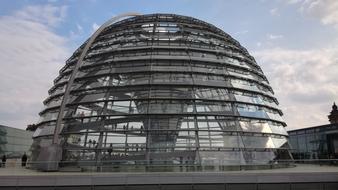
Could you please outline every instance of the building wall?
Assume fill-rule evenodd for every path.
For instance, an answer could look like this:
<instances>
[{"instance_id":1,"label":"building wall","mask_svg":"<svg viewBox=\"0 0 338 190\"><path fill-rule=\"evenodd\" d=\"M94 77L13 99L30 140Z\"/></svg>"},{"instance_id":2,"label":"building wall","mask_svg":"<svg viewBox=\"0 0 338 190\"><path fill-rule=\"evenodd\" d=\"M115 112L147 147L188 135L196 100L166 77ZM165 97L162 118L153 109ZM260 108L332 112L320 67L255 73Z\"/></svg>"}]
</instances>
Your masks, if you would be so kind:
<instances>
[{"instance_id":1,"label":"building wall","mask_svg":"<svg viewBox=\"0 0 338 190\"><path fill-rule=\"evenodd\" d=\"M291 151L293 155L294 159L317 159L338 158L338 124L331 124L329 125L325 125L319 126L303 129L288 131L289 135L289 141L292 147Z\"/></svg>"},{"instance_id":2,"label":"building wall","mask_svg":"<svg viewBox=\"0 0 338 190\"><path fill-rule=\"evenodd\" d=\"M21 157L21 155L25 152L29 153L28 152L31 145L33 141L32 138L32 132L23 130L0 125L0 155L6 154L7 157Z\"/></svg>"}]
</instances>

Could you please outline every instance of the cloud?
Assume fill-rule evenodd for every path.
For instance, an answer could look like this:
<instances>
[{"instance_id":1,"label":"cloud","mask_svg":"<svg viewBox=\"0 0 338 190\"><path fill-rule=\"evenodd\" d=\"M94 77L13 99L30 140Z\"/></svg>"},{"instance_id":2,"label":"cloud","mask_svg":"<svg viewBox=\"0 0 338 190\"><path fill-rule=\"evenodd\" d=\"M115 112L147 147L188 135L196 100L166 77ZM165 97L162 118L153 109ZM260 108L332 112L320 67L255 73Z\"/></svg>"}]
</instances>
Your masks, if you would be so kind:
<instances>
[{"instance_id":1,"label":"cloud","mask_svg":"<svg viewBox=\"0 0 338 190\"><path fill-rule=\"evenodd\" d=\"M14 15L15 18L39 23L50 26L56 26L61 22L63 21L66 16L67 8L67 6L63 6L59 7L48 4L46 5L42 5L28 6L23 9L24 10L17 11Z\"/></svg>"},{"instance_id":2,"label":"cloud","mask_svg":"<svg viewBox=\"0 0 338 190\"><path fill-rule=\"evenodd\" d=\"M97 23L93 23L92 26L92 33L93 33L100 27Z\"/></svg>"},{"instance_id":3,"label":"cloud","mask_svg":"<svg viewBox=\"0 0 338 190\"><path fill-rule=\"evenodd\" d=\"M269 40L275 40L280 39L284 37L283 35L280 35L268 34L267 37Z\"/></svg>"},{"instance_id":4,"label":"cloud","mask_svg":"<svg viewBox=\"0 0 338 190\"><path fill-rule=\"evenodd\" d=\"M299 4L300 8L299 9L300 13L301 11L304 15L308 15L312 17L320 19L321 23L325 25L333 25L338 31L338 1L336 0L298 0L296 1L289 1L289 3Z\"/></svg>"},{"instance_id":5,"label":"cloud","mask_svg":"<svg viewBox=\"0 0 338 190\"><path fill-rule=\"evenodd\" d=\"M277 48L260 50L253 53L259 63L270 80L271 84L275 91L276 95L279 100L284 111L286 121L290 128L300 128L324 124L328 123L327 116L331 108L332 101L335 101L338 96L338 77L337 73L338 69L338 47L329 47L329 48L306 50L297 50Z\"/></svg>"},{"instance_id":6,"label":"cloud","mask_svg":"<svg viewBox=\"0 0 338 190\"><path fill-rule=\"evenodd\" d=\"M57 77L58 71L64 64L65 59L69 54L66 47L67 39L56 34L52 31L52 27L55 27L57 23L61 21L65 13L65 8L48 5L46 6L30 6L20 10L9 16L4 16L0 17L0 55L1 65L0 74L1 78L0 83L1 88L0 93L0 118L1 124L7 125L19 128L25 128L27 124L33 123L38 120L38 113L42 107L42 101L46 98L48 89L52 86L53 79Z\"/></svg>"},{"instance_id":7,"label":"cloud","mask_svg":"<svg viewBox=\"0 0 338 190\"><path fill-rule=\"evenodd\" d=\"M242 30L237 32L233 35L239 36L240 35L244 35L248 33L250 31L246 30Z\"/></svg>"},{"instance_id":8,"label":"cloud","mask_svg":"<svg viewBox=\"0 0 338 190\"><path fill-rule=\"evenodd\" d=\"M290 4L294 4L304 1L302 0L287 0L287 3Z\"/></svg>"},{"instance_id":9,"label":"cloud","mask_svg":"<svg viewBox=\"0 0 338 190\"><path fill-rule=\"evenodd\" d=\"M82 36L84 33L83 27L79 24L77 22L76 26L76 30L73 31L72 29L69 34L69 39L74 41L78 39L82 38Z\"/></svg>"},{"instance_id":10,"label":"cloud","mask_svg":"<svg viewBox=\"0 0 338 190\"><path fill-rule=\"evenodd\" d=\"M76 27L78 31L83 32L83 28L80 24L76 24Z\"/></svg>"},{"instance_id":11,"label":"cloud","mask_svg":"<svg viewBox=\"0 0 338 190\"><path fill-rule=\"evenodd\" d=\"M274 9L270 9L270 11L269 11L272 16L280 16L280 14L277 8L272 8Z\"/></svg>"}]
</instances>

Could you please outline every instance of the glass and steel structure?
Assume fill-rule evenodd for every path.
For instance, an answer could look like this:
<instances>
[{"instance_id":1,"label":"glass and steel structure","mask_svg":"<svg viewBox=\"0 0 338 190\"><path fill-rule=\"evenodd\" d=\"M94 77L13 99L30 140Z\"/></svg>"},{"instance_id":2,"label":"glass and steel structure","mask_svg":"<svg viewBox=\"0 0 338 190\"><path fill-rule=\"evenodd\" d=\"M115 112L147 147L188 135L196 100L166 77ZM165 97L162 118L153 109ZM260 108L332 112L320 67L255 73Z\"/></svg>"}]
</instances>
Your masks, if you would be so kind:
<instances>
[{"instance_id":1,"label":"glass and steel structure","mask_svg":"<svg viewBox=\"0 0 338 190\"><path fill-rule=\"evenodd\" d=\"M32 138L33 133L31 131L27 131L20 129L10 127L2 125L0 125L0 159L4 154L8 158L21 158L21 157L25 152L28 153L33 141Z\"/></svg>"},{"instance_id":2,"label":"glass and steel structure","mask_svg":"<svg viewBox=\"0 0 338 190\"><path fill-rule=\"evenodd\" d=\"M229 35L211 24L191 17L169 14L152 14L131 17L108 25L78 48L60 71L60 75L54 81L54 85L49 91L49 96L44 102L45 107L40 113L41 117L34 135L34 143L32 147L32 160L39 160L46 147L55 142L62 148L61 161L77 164L93 162L110 164L116 161L122 164L135 164L142 163L153 164L232 165L270 164L282 159L291 159L285 126L277 101L266 77L249 52Z\"/></svg>"},{"instance_id":3,"label":"glass and steel structure","mask_svg":"<svg viewBox=\"0 0 338 190\"><path fill-rule=\"evenodd\" d=\"M289 141L292 147L291 152L295 160L300 159L338 159L338 126L337 122L332 124L324 125L307 128L300 129L289 131L288 132L290 136Z\"/></svg>"}]
</instances>

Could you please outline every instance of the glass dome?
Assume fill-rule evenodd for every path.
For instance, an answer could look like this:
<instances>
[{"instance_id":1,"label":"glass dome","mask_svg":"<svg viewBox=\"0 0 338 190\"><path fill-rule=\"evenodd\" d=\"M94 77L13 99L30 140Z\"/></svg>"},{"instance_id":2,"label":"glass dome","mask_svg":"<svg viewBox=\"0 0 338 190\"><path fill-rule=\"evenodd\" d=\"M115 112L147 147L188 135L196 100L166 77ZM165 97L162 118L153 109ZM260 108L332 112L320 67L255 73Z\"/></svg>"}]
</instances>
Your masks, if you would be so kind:
<instances>
[{"instance_id":1,"label":"glass dome","mask_svg":"<svg viewBox=\"0 0 338 190\"><path fill-rule=\"evenodd\" d=\"M41 161L46 147L55 142L62 150L58 155L61 162L74 164L80 166L92 163L103 165L120 164L142 164L218 166L245 165L268 165L272 163L278 164L278 160L291 159L285 126L277 101L266 77L249 52L229 35L212 25L194 18L170 14L152 14L131 17L111 24L99 32L85 51L88 40L74 52L60 72L49 92L49 96L44 102L45 107L40 113L41 117L34 135L34 142L32 148L32 161Z\"/></svg>"}]
</instances>

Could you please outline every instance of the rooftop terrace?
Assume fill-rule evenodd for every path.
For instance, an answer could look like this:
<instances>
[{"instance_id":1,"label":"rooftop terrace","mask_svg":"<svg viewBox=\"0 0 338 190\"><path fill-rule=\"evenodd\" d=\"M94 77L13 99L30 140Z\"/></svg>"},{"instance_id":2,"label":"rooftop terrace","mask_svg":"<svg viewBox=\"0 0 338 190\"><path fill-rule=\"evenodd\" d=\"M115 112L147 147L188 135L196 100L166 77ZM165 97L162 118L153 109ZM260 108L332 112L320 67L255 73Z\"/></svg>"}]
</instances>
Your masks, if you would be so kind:
<instances>
[{"instance_id":1,"label":"rooftop terrace","mask_svg":"<svg viewBox=\"0 0 338 190\"><path fill-rule=\"evenodd\" d=\"M12 167L0 168L0 186L9 188L14 187L18 189L29 187L36 189L55 189L68 187L74 189L78 188L85 189L138 189L142 188L149 189L222 189L230 190L235 189L272 189L276 190L281 189L326 189L338 190L338 167L336 166L301 164L297 164L296 167L267 170L232 171L214 172L116 172L43 172L22 168L18 166Z\"/></svg>"}]
</instances>

